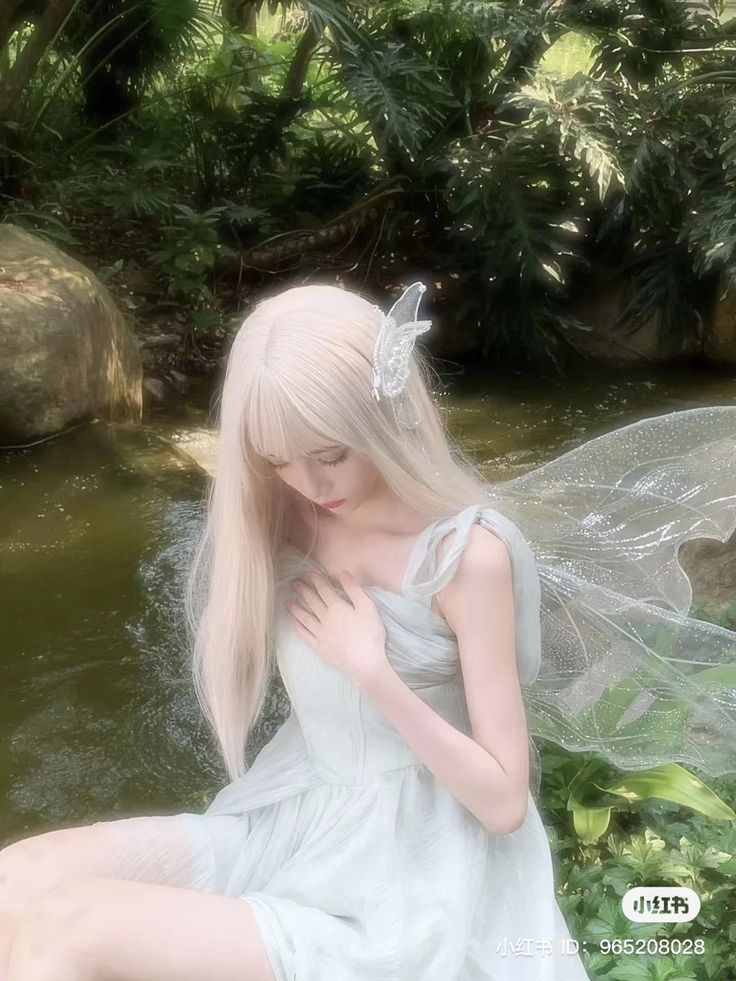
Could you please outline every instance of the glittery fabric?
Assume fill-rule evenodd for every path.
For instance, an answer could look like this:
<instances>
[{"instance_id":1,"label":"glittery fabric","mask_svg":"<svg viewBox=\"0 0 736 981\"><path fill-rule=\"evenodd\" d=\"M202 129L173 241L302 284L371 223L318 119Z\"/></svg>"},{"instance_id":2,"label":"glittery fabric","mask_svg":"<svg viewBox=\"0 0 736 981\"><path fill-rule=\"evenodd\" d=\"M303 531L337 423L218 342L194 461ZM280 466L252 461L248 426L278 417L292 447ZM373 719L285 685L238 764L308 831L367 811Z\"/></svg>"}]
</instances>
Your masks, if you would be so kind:
<instances>
[{"instance_id":1,"label":"glittery fabric","mask_svg":"<svg viewBox=\"0 0 736 981\"><path fill-rule=\"evenodd\" d=\"M514 480L489 486L489 502L520 528L534 553L540 578L542 643L540 673L525 695L535 732L569 748L596 751L621 768L636 769L679 760L714 776L736 771L736 632L689 616L693 588L677 557L685 540L705 538L726 542L736 531L736 406L713 406L650 417L598 437Z\"/></svg>"}]
</instances>

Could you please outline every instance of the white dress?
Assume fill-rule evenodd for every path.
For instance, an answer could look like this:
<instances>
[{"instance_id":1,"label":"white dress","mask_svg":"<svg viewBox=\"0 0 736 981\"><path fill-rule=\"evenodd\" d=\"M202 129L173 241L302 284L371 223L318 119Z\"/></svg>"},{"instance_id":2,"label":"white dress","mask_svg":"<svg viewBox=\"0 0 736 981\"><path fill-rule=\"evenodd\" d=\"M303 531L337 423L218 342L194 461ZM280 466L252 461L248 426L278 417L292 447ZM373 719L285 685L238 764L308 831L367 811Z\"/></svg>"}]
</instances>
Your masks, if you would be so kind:
<instances>
[{"instance_id":1,"label":"white dress","mask_svg":"<svg viewBox=\"0 0 736 981\"><path fill-rule=\"evenodd\" d=\"M255 912L277 981L584 981L588 978L557 902L549 840L530 792L526 822L512 834L493 836L426 767L371 701L343 674L325 662L296 632L285 605L290 580L304 571L304 554L288 544L279 553L277 660L292 711L244 776L220 790L206 812L125 818L101 823L116 837L119 877L184 886L246 900ZM430 524L416 540L400 592L367 586L386 624L388 657L398 674L426 703L464 733L471 734L455 634L431 608L431 597L450 580L476 521L506 541L514 565L524 545L517 527L493 509L478 503ZM518 651L539 641L539 586L535 577L514 577ZM453 534L440 561L437 547L448 533Z\"/></svg>"}]
</instances>

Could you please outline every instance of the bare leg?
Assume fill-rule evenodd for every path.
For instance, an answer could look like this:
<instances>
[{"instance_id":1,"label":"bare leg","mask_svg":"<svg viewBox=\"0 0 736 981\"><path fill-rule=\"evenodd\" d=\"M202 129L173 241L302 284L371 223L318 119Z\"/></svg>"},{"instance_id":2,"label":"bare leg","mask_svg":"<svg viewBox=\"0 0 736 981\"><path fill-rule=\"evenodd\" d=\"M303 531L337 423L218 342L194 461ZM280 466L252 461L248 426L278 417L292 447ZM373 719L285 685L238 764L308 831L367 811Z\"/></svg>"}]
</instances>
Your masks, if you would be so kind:
<instances>
[{"instance_id":1,"label":"bare leg","mask_svg":"<svg viewBox=\"0 0 736 981\"><path fill-rule=\"evenodd\" d=\"M216 874L216 862L222 870L230 866L239 847L244 827L237 819L220 816L203 820L186 815L169 815L105 821L85 826L51 831L15 842L0 851L0 981L6 981L8 960L16 934L25 915L36 899L52 889L87 877L132 880L160 885L178 886L207 891Z\"/></svg>"},{"instance_id":2,"label":"bare leg","mask_svg":"<svg viewBox=\"0 0 736 981\"><path fill-rule=\"evenodd\" d=\"M35 898L56 885L86 875L115 877L115 856L108 836L99 822L85 827L54 830L14 842L0 851L0 981L5 981L7 960L18 928L29 905Z\"/></svg>"},{"instance_id":3,"label":"bare leg","mask_svg":"<svg viewBox=\"0 0 736 981\"><path fill-rule=\"evenodd\" d=\"M275 981L254 911L244 899L204 893L190 889L119 880L85 878L52 888L32 904L20 927L10 955L8 981L226 981Z\"/></svg>"}]
</instances>

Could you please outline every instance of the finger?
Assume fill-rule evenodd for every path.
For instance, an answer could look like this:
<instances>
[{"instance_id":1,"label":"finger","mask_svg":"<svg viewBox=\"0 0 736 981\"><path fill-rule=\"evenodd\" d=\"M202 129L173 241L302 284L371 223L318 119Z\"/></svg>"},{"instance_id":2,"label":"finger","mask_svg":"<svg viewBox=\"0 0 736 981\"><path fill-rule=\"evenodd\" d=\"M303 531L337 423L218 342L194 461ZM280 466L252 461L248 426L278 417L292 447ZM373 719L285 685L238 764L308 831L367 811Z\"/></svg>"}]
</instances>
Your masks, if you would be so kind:
<instances>
[{"instance_id":1,"label":"finger","mask_svg":"<svg viewBox=\"0 0 736 981\"><path fill-rule=\"evenodd\" d=\"M318 588L318 584L310 579L309 581L303 580L297 580L293 583L293 587L304 603L316 612L325 608L326 604L325 600ZM309 577L317 575L316 573L308 573Z\"/></svg>"},{"instance_id":2,"label":"finger","mask_svg":"<svg viewBox=\"0 0 736 981\"><path fill-rule=\"evenodd\" d=\"M299 635L302 636L309 641L316 643L316 637L305 627L301 623L294 621L294 628Z\"/></svg>"},{"instance_id":3,"label":"finger","mask_svg":"<svg viewBox=\"0 0 736 981\"><path fill-rule=\"evenodd\" d=\"M311 575L314 579L311 584L319 596L325 603L338 597L338 592L334 584L329 578L318 572L312 571Z\"/></svg>"},{"instance_id":4,"label":"finger","mask_svg":"<svg viewBox=\"0 0 736 981\"><path fill-rule=\"evenodd\" d=\"M348 570L341 572L339 577L343 588L346 594L354 606L356 607L368 598L367 595L355 578Z\"/></svg>"},{"instance_id":5,"label":"finger","mask_svg":"<svg viewBox=\"0 0 736 981\"><path fill-rule=\"evenodd\" d=\"M313 636L315 636L314 631L319 625L319 620L312 612L305 610L297 603L287 602L286 607L289 613L300 626L306 630Z\"/></svg>"},{"instance_id":6,"label":"finger","mask_svg":"<svg viewBox=\"0 0 736 981\"><path fill-rule=\"evenodd\" d=\"M336 584L333 579L315 571L315 587L318 593L325 603L333 601L337 599L342 599L340 588Z\"/></svg>"}]
</instances>

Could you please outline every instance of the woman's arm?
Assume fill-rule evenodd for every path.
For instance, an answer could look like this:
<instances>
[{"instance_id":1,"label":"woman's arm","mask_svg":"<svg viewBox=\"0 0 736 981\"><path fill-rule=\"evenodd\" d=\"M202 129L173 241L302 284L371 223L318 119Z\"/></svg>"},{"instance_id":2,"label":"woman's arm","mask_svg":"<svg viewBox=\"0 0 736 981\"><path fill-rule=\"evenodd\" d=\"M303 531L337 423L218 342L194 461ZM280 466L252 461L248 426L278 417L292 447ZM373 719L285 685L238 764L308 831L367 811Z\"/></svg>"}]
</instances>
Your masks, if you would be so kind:
<instances>
[{"instance_id":1,"label":"woman's arm","mask_svg":"<svg viewBox=\"0 0 736 981\"><path fill-rule=\"evenodd\" d=\"M525 821L528 795L528 732L516 664L514 608L511 561L504 542L481 526L474 526L453 578L442 592L442 613L457 636L465 691L472 728L472 738L461 732L435 712L388 666L364 689L428 768L493 834L505 834L517 829Z\"/></svg>"}]
</instances>

